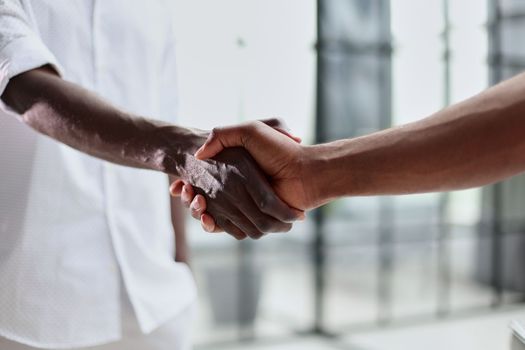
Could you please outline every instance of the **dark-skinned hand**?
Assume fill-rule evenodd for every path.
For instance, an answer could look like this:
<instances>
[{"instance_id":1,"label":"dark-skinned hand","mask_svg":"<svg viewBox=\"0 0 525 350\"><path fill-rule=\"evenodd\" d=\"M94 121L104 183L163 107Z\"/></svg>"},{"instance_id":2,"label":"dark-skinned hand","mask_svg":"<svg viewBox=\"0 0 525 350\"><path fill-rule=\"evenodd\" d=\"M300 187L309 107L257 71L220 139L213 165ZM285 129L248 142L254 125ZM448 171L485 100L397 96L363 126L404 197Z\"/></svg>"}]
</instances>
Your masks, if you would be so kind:
<instances>
[{"instance_id":1,"label":"dark-skinned hand","mask_svg":"<svg viewBox=\"0 0 525 350\"><path fill-rule=\"evenodd\" d=\"M290 207L278 197L268 181L266 176L252 157L244 148L234 147L225 150L210 160L206 160L211 167L206 167L206 171L190 181L183 179L173 183L170 190L173 196L181 196L182 203L187 207L191 206L191 215L199 220L203 211L195 207L200 202L208 217L214 217L214 232L225 231L238 239L249 237L257 239L267 233L276 232L286 232L290 230L292 221L304 219L304 212ZM283 123L275 118L261 121L295 142L301 142L298 138L290 135ZM199 200L191 204L192 199L196 196Z\"/></svg>"}]
</instances>

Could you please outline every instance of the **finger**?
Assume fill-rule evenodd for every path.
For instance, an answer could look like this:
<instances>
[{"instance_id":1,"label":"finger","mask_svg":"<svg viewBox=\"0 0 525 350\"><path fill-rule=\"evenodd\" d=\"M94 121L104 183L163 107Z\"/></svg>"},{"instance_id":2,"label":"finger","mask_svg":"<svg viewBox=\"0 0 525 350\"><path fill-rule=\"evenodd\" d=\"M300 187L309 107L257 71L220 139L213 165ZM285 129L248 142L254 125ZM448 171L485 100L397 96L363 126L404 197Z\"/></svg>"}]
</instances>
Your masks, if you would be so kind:
<instances>
[{"instance_id":1,"label":"finger","mask_svg":"<svg viewBox=\"0 0 525 350\"><path fill-rule=\"evenodd\" d=\"M192 201L195 195L193 188L194 187L188 184L187 184L182 187L181 196L181 202L185 207L189 208Z\"/></svg>"},{"instance_id":2,"label":"finger","mask_svg":"<svg viewBox=\"0 0 525 350\"><path fill-rule=\"evenodd\" d=\"M244 232L230 221L226 219L221 222L221 225L225 231L226 232L238 240L242 240L246 238L247 236Z\"/></svg>"},{"instance_id":3,"label":"finger","mask_svg":"<svg viewBox=\"0 0 525 350\"><path fill-rule=\"evenodd\" d=\"M299 220L305 220L305 212L289 206L278 197L268 183L266 179L260 179L259 186L247 186L246 188L256 204L260 211L281 221L289 223Z\"/></svg>"},{"instance_id":4,"label":"finger","mask_svg":"<svg viewBox=\"0 0 525 350\"><path fill-rule=\"evenodd\" d=\"M237 208L253 223L253 224L258 230L264 233L281 232L287 232L291 230L293 224L286 222L284 222L262 212L253 201L253 198L249 198L251 199L242 202L243 204ZM246 194L247 196L252 197L247 191Z\"/></svg>"},{"instance_id":5,"label":"finger","mask_svg":"<svg viewBox=\"0 0 525 350\"><path fill-rule=\"evenodd\" d=\"M195 158L202 160L210 158L220 153L223 149L228 147L243 146L243 137L242 135L245 129L242 125L238 127L216 128L213 129L205 143L199 148L195 154Z\"/></svg>"},{"instance_id":6,"label":"finger","mask_svg":"<svg viewBox=\"0 0 525 350\"><path fill-rule=\"evenodd\" d=\"M201 215L200 219L202 228L207 232L212 233L223 232L224 230L218 225L216 223L212 216L206 213L205 213Z\"/></svg>"},{"instance_id":7,"label":"finger","mask_svg":"<svg viewBox=\"0 0 525 350\"><path fill-rule=\"evenodd\" d=\"M177 197L181 195L182 189L183 185L184 187L184 182L181 180L175 180L170 186L170 193L173 197Z\"/></svg>"},{"instance_id":8,"label":"finger","mask_svg":"<svg viewBox=\"0 0 525 350\"><path fill-rule=\"evenodd\" d=\"M230 220L230 222L240 229L244 233L249 237L256 240L264 236L265 233L258 229L251 220L247 217L241 212L235 213L232 211L232 216L236 220ZM226 230L224 226L222 227Z\"/></svg>"},{"instance_id":9,"label":"finger","mask_svg":"<svg viewBox=\"0 0 525 350\"><path fill-rule=\"evenodd\" d=\"M231 206L225 211L226 217L223 216L214 218L208 213L205 213L200 217L206 220L207 225L202 227L208 232L220 232L221 228L230 233L227 228L223 226L221 222L226 220L239 229L244 235L254 239L258 239L265 234L259 230L239 209L234 206ZM213 227L214 224L220 227ZM185 191L183 188L183 196ZM205 199L202 195L197 195L202 197ZM202 204L205 204L205 200L204 200ZM206 205L206 209L208 209L207 204Z\"/></svg>"},{"instance_id":10,"label":"finger","mask_svg":"<svg viewBox=\"0 0 525 350\"><path fill-rule=\"evenodd\" d=\"M198 220L200 220L201 217L206 210L207 205L205 199L202 195L198 194L192 199L190 206L190 212L192 217Z\"/></svg>"},{"instance_id":11,"label":"finger","mask_svg":"<svg viewBox=\"0 0 525 350\"><path fill-rule=\"evenodd\" d=\"M227 231L227 228L223 226L219 220L227 220L241 230L244 234L253 239L258 239L265 235L259 230L245 214L236 207L233 206L228 208L226 212L228 216L215 217L215 221L225 230ZM246 199L238 202L244 202L252 199L250 198Z\"/></svg>"},{"instance_id":12,"label":"finger","mask_svg":"<svg viewBox=\"0 0 525 350\"><path fill-rule=\"evenodd\" d=\"M203 195L199 194L194 189L192 185L184 185L181 194L181 200L183 204L189 207L192 217L202 220L203 216L206 221L206 226L201 222L204 230L208 232L220 232L220 227L216 228L215 220L208 214L204 215L207 208L206 198ZM265 235L236 207L232 207L227 210L227 217L230 219L223 219L230 221L230 223L242 231L245 236L248 236L254 239L258 239ZM247 192L246 195L249 199L242 202L249 202L251 199ZM221 227L223 228L227 231L225 227Z\"/></svg>"},{"instance_id":13,"label":"finger","mask_svg":"<svg viewBox=\"0 0 525 350\"><path fill-rule=\"evenodd\" d=\"M226 148L239 146L246 148L256 158L258 157L253 154L259 150L251 148L249 144L250 140L255 139L264 143L280 142L276 137L269 134L267 130L272 130L270 126L266 125L261 122L257 121L237 126L221 128L214 128L203 145L199 148L195 154L195 158L202 160L214 157ZM297 142L301 142L300 138L293 136L282 127L278 127L275 131L288 137Z\"/></svg>"}]
</instances>

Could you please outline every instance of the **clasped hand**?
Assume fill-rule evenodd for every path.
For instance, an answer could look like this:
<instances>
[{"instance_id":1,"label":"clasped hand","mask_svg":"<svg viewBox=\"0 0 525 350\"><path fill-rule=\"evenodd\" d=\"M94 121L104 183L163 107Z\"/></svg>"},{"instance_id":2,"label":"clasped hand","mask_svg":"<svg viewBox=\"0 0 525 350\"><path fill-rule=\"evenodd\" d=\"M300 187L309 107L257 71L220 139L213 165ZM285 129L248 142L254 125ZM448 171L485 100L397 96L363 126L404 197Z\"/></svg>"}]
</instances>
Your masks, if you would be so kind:
<instances>
[{"instance_id":1,"label":"clasped hand","mask_svg":"<svg viewBox=\"0 0 525 350\"><path fill-rule=\"evenodd\" d=\"M290 135L280 121L273 119L245 125L249 128L263 126L276 134L277 138L253 154L251 147L246 147L249 140L243 138L240 142L230 142L229 133L231 128L215 129L211 132L206 142L196 154L187 176L174 182L170 189L172 195L181 196L182 203L191 209L192 216L201 220L204 229L209 232L225 231L240 241L247 237L257 239L268 233L290 231L293 222L304 218L301 180L300 173L295 171L294 159L294 151L299 151L298 145L299 139Z\"/></svg>"}]
</instances>

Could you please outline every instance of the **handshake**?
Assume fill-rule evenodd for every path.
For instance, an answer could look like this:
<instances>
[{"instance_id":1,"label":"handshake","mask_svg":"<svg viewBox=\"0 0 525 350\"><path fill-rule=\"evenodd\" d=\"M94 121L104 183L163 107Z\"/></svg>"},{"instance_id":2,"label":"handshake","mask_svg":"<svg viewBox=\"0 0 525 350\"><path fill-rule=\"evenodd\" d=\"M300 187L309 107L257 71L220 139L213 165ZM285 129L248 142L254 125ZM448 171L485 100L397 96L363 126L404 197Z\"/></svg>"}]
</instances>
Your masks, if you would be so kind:
<instances>
[{"instance_id":1,"label":"handshake","mask_svg":"<svg viewBox=\"0 0 525 350\"><path fill-rule=\"evenodd\" d=\"M309 160L299 138L292 136L282 122L276 119L257 121L230 127L215 128L195 154L195 162L206 162L206 167L197 167L187 175L172 183L170 191L173 196L180 196L183 204L190 209L192 216L200 221L204 230L208 232L226 232L239 240L247 238L258 239L268 233L289 231L294 221L305 219L305 210L315 207L319 204L310 185L311 174Z\"/></svg>"},{"instance_id":2,"label":"handshake","mask_svg":"<svg viewBox=\"0 0 525 350\"><path fill-rule=\"evenodd\" d=\"M355 138L306 147L277 120L257 121L237 126L215 129L209 134L150 119L132 115L117 109L81 87L57 77L48 67L27 71L11 79L1 99L20 114L22 121L36 131L82 152L116 164L159 171L169 174L172 180L171 193L180 196L195 218L200 220L205 230L211 232L225 231L238 239L251 238L257 239L268 233L290 230L294 221L304 219L305 211L342 196L392 195L459 190L491 184L525 172L525 93L525 74L519 75L463 102L449 107L419 121Z\"/></svg>"}]
</instances>

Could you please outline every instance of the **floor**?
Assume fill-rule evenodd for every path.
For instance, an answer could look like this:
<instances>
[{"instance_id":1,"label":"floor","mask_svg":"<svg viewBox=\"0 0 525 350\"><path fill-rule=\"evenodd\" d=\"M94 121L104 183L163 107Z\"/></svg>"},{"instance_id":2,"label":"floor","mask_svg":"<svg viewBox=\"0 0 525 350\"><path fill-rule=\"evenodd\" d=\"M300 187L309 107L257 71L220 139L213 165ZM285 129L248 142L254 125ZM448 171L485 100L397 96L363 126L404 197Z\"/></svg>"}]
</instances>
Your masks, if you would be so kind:
<instances>
[{"instance_id":1,"label":"floor","mask_svg":"<svg viewBox=\"0 0 525 350\"><path fill-rule=\"evenodd\" d=\"M244 242L239 246L220 236L213 236L218 240L194 250L193 270L199 287L199 300L200 310L195 333L196 350L235 349L277 350L311 349L374 350L418 349L479 350L508 349L510 340L508 323L515 317L525 313L525 304L522 310L487 314L494 297L492 288L479 280L476 273L479 266L479 242L476 229L459 227L451 236L443 250L437 243L435 229L410 226L402 230L403 240L391 245L388 252L392 259L387 272L383 273L378 262L379 251L376 240L350 241L361 232L364 237L373 236L373 232L355 228L349 240L340 245L341 238L326 237L334 240L327 249L325 284L323 326L331 332L344 335L333 341L312 337L297 337L314 324L314 286L310 246L307 238L298 235L285 237L273 236L255 244ZM408 320L424 317L431 320L443 306L456 320L399 327ZM378 319L391 321L397 327L358 333L349 331L368 325L377 325ZM519 302L521 294L506 292L502 295L505 304ZM460 315L473 310L485 312L484 316L456 319ZM447 257L444 265L439 253L445 250ZM522 271L520 265L507 271ZM256 340L250 342L238 340L251 337ZM329 232L341 231L335 228ZM448 278L442 274L448 271Z\"/></svg>"},{"instance_id":2,"label":"floor","mask_svg":"<svg viewBox=\"0 0 525 350\"><path fill-rule=\"evenodd\" d=\"M257 344L249 345L245 344L234 347L224 347L233 350L247 349L254 350L332 350L340 349L357 350L409 350L413 349L438 350L444 349L451 350L503 350L510 349L512 338L509 323L514 319L525 318L525 305L524 307L506 311L497 312L492 314L429 324L391 329L371 331L345 337L336 341L329 341L318 338L306 338L294 341L288 341L277 344Z\"/></svg>"},{"instance_id":3,"label":"floor","mask_svg":"<svg viewBox=\"0 0 525 350\"><path fill-rule=\"evenodd\" d=\"M423 349L430 350L440 350L444 349L451 350L482 350L509 349L512 338L509 324L514 319L524 318L525 308L515 310L451 321L446 321L434 324L416 326L398 329L374 332L348 337L345 342L356 345L358 349L369 349L380 350L384 349L395 350Z\"/></svg>"}]
</instances>

